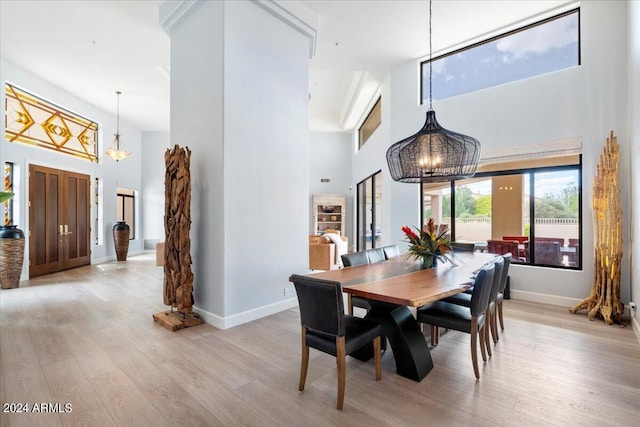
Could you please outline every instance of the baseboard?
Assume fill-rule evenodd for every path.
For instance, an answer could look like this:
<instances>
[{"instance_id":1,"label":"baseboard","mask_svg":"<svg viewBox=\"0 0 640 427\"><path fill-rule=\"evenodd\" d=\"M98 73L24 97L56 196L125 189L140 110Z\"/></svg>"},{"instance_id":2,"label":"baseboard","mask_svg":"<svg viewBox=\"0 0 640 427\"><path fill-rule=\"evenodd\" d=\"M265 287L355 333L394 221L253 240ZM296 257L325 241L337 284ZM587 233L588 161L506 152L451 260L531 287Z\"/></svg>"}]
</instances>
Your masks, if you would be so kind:
<instances>
[{"instance_id":1,"label":"baseboard","mask_svg":"<svg viewBox=\"0 0 640 427\"><path fill-rule=\"evenodd\" d=\"M288 299L247 311L226 317L222 317L194 306L193 311L200 315L201 319L207 323L220 329L227 329L246 323L292 308L297 307L298 303L297 298L290 298Z\"/></svg>"},{"instance_id":2,"label":"baseboard","mask_svg":"<svg viewBox=\"0 0 640 427\"><path fill-rule=\"evenodd\" d=\"M633 318L632 317L631 322L632 328L637 339L640 344L640 321L639 321L637 316Z\"/></svg>"},{"instance_id":3,"label":"baseboard","mask_svg":"<svg viewBox=\"0 0 640 427\"><path fill-rule=\"evenodd\" d=\"M582 299L573 298L553 295L536 293L530 292L511 289L511 298L518 300L527 301L571 308L580 303Z\"/></svg>"}]
</instances>

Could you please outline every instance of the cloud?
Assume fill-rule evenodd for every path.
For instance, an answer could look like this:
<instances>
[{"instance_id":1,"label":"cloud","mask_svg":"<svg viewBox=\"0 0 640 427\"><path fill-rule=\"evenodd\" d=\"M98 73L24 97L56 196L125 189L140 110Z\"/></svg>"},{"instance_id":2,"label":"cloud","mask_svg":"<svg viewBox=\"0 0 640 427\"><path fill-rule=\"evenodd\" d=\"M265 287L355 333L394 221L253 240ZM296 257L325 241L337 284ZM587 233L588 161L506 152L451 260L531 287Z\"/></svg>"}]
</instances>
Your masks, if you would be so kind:
<instances>
[{"instance_id":1,"label":"cloud","mask_svg":"<svg viewBox=\"0 0 640 427\"><path fill-rule=\"evenodd\" d=\"M435 75L440 74L446 71L446 66L447 58L445 57L432 62L433 66L433 74Z\"/></svg>"},{"instance_id":2,"label":"cloud","mask_svg":"<svg viewBox=\"0 0 640 427\"><path fill-rule=\"evenodd\" d=\"M546 24L539 25L528 30L519 32L499 40L496 45L499 52L502 52L507 56L502 59L506 62L514 59L518 59L525 56L530 53L537 54L542 54L552 50L564 47L578 41L578 33L576 28L577 16L572 15Z\"/></svg>"}]
</instances>

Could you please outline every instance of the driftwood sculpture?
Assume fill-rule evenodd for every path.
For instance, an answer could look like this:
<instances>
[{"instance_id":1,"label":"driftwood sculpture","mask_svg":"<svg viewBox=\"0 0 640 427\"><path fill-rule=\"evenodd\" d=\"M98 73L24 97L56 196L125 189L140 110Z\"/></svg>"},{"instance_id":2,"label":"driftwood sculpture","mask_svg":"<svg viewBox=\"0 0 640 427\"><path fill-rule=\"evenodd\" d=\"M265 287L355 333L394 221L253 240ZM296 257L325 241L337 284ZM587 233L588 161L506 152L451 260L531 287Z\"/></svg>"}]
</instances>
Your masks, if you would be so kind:
<instances>
[{"instance_id":1,"label":"driftwood sculpture","mask_svg":"<svg viewBox=\"0 0 640 427\"><path fill-rule=\"evenodd\" d=\"M191 268L192 261L190 253L190 227L191 223L190 212L191 193L190 184L190 159L191 151L187 148L181 148L176 144L174 148L165 152L165 163L166 167L165 182L165 223L164 276L163 287L165 304L177 309L181 314L188 314L192 312L193 301L192 297L194 277Z\"/></svg>"},{"instance_id":2,"label":"driftwood sculpture","mask_svg":"<svg viewBox=\"0 0 640 427\"><path fill-rule=\"evenodd\" d=\"M596 170L593 195L595 270L595 278L590 295L569 311L575 313L584 309L588 310L588 319L593 320L596 315L602 317L607 324L621 323L624 307L620 300L621 267L622 253L622 215L619 179L619 146L612 130Z\"/></svg>"}]
</instances>

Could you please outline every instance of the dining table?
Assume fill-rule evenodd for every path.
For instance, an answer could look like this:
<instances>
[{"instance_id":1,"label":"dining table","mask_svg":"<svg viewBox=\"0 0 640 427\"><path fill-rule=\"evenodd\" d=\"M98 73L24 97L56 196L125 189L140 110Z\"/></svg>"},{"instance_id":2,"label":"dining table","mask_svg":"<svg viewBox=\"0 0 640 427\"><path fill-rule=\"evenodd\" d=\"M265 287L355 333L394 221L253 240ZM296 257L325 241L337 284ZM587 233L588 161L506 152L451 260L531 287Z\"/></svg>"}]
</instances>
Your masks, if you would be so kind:
<instances>
[{"instance_id":1,"label":"dining table","mask_svg":"<svg viewBox=\"0 0 640 427\"><path fill-rule=\"evenodd\" d=\"M382 327L391 347L396 365L396 372L400 375L418 382L422 380L433 368L433 363L427 343L419 325L409 307L416 308L464 291L472 286L477 271L495 258L495 254L472 252L455 252L449 254L450 262L438 262L433 268L422 269L419 262L413 262L402 256L384 262L347 267L336 270L307 274L311 277L341 283L343 292L367 299L372 307L366 314L365 318L378 322ZM350 355L361 360L369 360L373 355L373 346L366 346Z\"/></svg>"}]
</instances>

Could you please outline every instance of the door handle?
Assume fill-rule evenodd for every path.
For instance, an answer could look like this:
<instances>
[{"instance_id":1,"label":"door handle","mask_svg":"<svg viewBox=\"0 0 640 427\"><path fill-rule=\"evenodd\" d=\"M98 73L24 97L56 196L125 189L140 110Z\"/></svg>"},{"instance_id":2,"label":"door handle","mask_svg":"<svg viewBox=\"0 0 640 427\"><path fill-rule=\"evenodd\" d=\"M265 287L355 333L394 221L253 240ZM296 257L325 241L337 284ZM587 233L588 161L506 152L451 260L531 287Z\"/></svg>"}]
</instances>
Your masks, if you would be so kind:
<instances>
[{"instance_id":1,"label":"door handle","mask_svg":"<svg viewBox=\"0 0 640 427\"><path fill-rule=\"evenodd\" d=\"M59 225L59 233L60 235L64 235L63 226L64 225Z\"/></svg>"},{"instance_id":2,"label":"door handle","mask_svg":"<svg viewBox=\"0 0 640 427\"><path fill-rule=\"evenodd\" d=\"M65 225L64 227L65 233L64 231L64 235L68 235L73 233L71 232L69 232L68 229L68 225Z\"/></svg>"}]
</instances>

